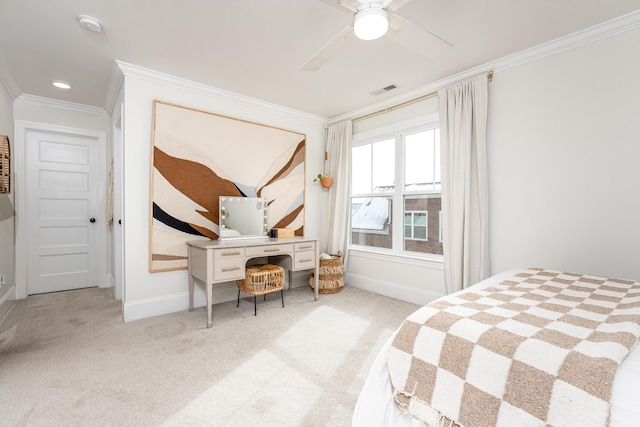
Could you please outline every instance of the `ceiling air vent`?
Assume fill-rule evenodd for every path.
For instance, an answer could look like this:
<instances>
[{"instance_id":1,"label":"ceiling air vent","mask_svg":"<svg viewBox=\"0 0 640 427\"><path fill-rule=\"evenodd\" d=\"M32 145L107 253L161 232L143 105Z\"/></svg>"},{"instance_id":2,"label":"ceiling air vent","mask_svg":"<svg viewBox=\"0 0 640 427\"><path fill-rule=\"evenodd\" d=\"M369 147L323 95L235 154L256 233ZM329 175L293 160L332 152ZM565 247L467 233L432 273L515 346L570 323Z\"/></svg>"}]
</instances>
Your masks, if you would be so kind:
<instances>
[{"instance_id":1,"label":"ceiling air vent","mask_svg":"<svg viewBox=\"0 0 640 427\"><path fill-rule=\"evenodd\" d=\"M371 95L377 96L385 93L397 88L398 87L394 84L392 84L380 89L379 89L373 92L371 92Z\"/></svg>"}]
</instances>

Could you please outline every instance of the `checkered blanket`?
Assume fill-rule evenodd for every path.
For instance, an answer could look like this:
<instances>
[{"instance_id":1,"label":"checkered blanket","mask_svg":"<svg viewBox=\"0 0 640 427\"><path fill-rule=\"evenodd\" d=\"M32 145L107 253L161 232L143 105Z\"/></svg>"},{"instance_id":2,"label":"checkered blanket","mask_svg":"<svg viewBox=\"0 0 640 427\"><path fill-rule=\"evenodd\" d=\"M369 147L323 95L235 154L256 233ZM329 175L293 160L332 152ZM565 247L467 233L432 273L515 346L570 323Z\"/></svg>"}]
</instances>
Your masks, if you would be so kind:
<instances>
[{"instance_id":1,"label":"checkered blanket","mask_svg":"<svg viewBox=\"0 0 640 427\"><path fill-rule=\"evenodd\" d=\"M396 335L389 352L387 362L396 403L400 409L432 426L453 425L468 427L479 426L607 426L609 417L611 391L617 368L636 343L640 334L640 282L529 268L498 284L444 297L423 307L407 318Z\"/></svg>"}]
</instances>

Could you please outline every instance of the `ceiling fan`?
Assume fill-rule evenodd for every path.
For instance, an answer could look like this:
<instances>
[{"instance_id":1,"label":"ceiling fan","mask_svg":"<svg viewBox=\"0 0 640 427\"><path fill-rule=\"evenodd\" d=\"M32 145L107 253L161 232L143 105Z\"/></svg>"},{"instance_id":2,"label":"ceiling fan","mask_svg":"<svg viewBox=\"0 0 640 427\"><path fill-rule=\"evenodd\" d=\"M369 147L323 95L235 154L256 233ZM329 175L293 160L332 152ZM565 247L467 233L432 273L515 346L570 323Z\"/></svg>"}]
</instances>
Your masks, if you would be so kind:
<instances>
[{"instance_id":1,"label":"ceiling fan","mask_svg":"<svg viewBox=\"0 0 640 427\"><path fill-rule=\"evenodd\" d=\"M419 54L431 58L439 56L452 46L452 44L396 14L395 11L411 0L380 0L376 1L358 0L319 0L334 7L354 13L353 25L349 25L342 30L315 54L300 68L304 71L315 71L335 55L343 45L347 43L352 34L363 40L373 40L385 35Z\"/></svg>"}]
</instances>

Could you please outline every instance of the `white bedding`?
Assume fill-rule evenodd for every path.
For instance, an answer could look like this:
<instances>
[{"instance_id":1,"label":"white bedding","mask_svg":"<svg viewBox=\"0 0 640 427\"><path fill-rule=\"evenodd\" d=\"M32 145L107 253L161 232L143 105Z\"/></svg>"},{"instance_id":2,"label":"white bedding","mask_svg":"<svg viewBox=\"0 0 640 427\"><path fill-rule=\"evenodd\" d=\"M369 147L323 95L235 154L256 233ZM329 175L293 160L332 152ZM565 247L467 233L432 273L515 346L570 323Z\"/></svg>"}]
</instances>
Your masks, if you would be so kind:
<instances>
[{"instance_id":1,"label":"white bedding","mask_svg":"<svg viewBox=\"0 0 640 427\"><path fill-rule=\"evenodd\" d=\"M355 407L352 422L352 427L370 427L383 426L406 427L425 427L422 423L416 419L403 413L398 409L393 400L393 394L387 367L387 354L394 337L392 336L385 344L378 355L366 379ZM640 425L640 402L638 396L640 396L640 346L636 345L619 368L613 385L610 427L630 427ZM483 288L502 281L506 278L522 270L511 270L492 277L475 285L475 289Z\"/></svg>"}]
</instances>

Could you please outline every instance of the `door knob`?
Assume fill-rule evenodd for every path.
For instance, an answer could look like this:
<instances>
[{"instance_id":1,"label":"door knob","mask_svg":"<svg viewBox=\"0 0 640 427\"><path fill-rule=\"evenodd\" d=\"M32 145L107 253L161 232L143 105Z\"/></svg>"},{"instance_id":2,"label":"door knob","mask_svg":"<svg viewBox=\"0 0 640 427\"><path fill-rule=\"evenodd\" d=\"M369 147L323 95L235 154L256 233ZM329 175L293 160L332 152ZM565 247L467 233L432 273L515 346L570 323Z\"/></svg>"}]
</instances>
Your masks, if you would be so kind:
<instances>
[{"instance_id":1,"label":"door knob","mask_svg":"<svg viewBox=\"0 0 640 427\"><path fill-rule=\"evenodd\" d=\"M95 223L96 219L94 218L90 218L90 220L88 220L92 223Z\"/></svg>"}]
</instances>

